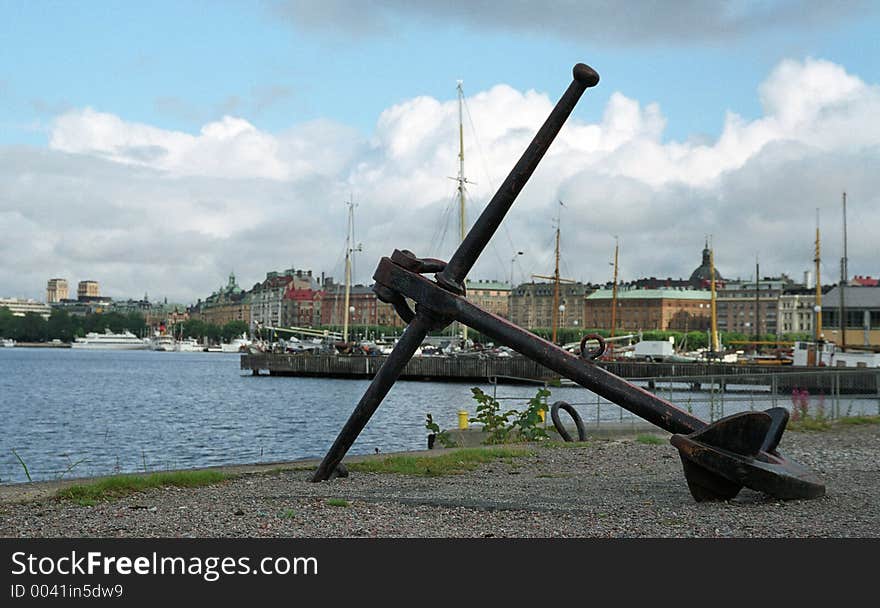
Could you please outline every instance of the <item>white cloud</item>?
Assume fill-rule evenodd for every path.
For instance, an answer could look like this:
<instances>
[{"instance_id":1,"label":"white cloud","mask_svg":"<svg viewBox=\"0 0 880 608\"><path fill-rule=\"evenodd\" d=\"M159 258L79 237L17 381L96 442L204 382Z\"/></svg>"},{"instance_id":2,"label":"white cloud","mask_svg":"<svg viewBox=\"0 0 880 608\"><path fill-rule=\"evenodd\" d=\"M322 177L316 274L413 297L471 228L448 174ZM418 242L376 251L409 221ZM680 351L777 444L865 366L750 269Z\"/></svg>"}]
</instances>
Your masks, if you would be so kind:
<instances>
[{"instance_id":1,"label":"white cloud","mask_svg":"<svg viewBox=\"0 0 880 608\"><path fill-rule=\"evenodd\" d=\"M98 278L110 296L136 296L146 292L187 302L210 294L232 269L248 288L269 270L296 267L339 275L345 228L345 199L355 196L357 237L365 246L356 266L358 279L367 282L379 257L398 247L447 258L458 239L452 198L458 166L458 106L453 96L444 101L421 96L393 106L377 117L376 131L367 141L348 127L328 121L310 122L280 133L263 132L244 118L227 116L192 134L165 130L87 108L65 112L55 120L48 149L0 148L0 232L17 235L0 243L0 294L39 297L48 277ZM518 261L517 278L549 271L552 257L552 220L557 200L564 199L563 224L564 273L581 280L607 281L614 234L620 237L622 276L687 276L699 261L704 235L712 233L722 274L750 276L756 252L766 273L798 275L811 266L815 208L823 208L826 260L839 256L839 202L842 189L850 191L850 268L853 273L878 274L869 228L880 220L878 161L880 154L880 90L827 61L809 59L779 63L758 90L765 114L752 121L719 109L723 130L717 141L665 141L666 120L659 106L613 93L598 124L571 120L564 128L471 275L476 278L508 278L512 251L527 251ZM471 222L510 170L556 101L541 93L500 85L468 97L465 139ZM823 275L836 278L836 261L828 261Z\"/></svg>"}]
</instances>

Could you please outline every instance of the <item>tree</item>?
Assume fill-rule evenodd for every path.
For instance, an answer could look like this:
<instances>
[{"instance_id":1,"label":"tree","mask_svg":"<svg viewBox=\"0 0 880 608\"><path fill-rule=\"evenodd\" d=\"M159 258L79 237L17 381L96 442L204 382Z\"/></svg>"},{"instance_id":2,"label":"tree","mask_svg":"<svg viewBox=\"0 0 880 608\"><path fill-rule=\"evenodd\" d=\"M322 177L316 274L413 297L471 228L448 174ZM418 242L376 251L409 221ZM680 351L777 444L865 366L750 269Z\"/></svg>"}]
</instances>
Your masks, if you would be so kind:
<instances>
[{"instance_id":1,"label":"tree","mask_svg":"<svg viewBox=\"0 0 880 608\"><path fill-rule=\"evenodd\" d=\"M72 342L76 334L76 327L73 320L68 312L57 308L52 310L48 322L47 330L49 339L59 339L65 342Z\"/></svg>"}]
</instances>

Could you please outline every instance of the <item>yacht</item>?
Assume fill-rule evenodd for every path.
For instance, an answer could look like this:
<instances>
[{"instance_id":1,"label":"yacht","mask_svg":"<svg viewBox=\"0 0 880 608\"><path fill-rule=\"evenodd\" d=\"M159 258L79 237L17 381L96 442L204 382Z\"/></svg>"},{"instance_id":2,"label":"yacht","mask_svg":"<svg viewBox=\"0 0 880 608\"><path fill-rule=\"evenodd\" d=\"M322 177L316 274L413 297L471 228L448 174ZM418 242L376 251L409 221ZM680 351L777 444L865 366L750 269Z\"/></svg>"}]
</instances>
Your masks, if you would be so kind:
<instances>
[{"instance_id":1,"label":"yacht","mask_svg":"<svg viewBox=\"0 0 880 608\"><path fill-rule=\"evenodd\" d=\"M91 332L87 333L85 337L75 339L71 346L72 348L83 349L105 349L146 350L150 348L150 340L139 338L129 331L125 331L121 333L113 333L108 329L103 333Z\"/></svg>"},{"instance_id":2,"label":"yacht","mask_svg":"<svg viewBox=\"0 0 880 608\"><path fill-rule=\"evenodd\" d=\"M169 334L157 334L151 339L150 346L151 350L168 352L176 350L176 342L173 336Z\"/></svg>"},{"instance_id":3,"label":"yacht","mask_svg":"<svg viewBox=\"0 0 880 608\"><path fill-rule=\"evenodd\" d=\"M13 339L0 338L0 347L14 347L15 345L15 340Z\"/></svg>"},{"instance_id":4,"label":"yacht","mask_svg":"<svg viewBox=\"0 0 880 608\"><path fill-rule=\"evenodd\" d=\"M177 341L173 349L178 352L201 352L205 351L205 347L195 338L185 338Z\"/></svg>"},{"instance_id":5,"label":"yacht","mask_svg":"<svg viewBox=\"0 0 880 608\"><path fill-rule=\"evenodd\" d=\"M247 352L249 347L253 343L243 335L242 337L236 338L229 343L225 343L221 344L221 351L234 353Z\"/></svg>"}]
</instances>

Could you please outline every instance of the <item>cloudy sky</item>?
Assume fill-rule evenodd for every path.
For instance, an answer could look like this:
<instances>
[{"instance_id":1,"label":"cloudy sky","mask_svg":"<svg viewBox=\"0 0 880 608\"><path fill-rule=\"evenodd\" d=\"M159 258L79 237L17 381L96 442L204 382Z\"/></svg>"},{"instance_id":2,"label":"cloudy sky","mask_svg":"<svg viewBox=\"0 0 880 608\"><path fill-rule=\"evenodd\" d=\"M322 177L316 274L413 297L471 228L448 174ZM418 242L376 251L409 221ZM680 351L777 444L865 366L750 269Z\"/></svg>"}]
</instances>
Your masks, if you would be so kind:
<instances>
[{"instance_id":1,"label":"cloudy sky","mask_svg":"<svg viewBox=\"0 0 880 608\"><path fill-rule=\"evenodd\" d=\"M726 277L753 278L756 256L763 275L802 276L812 265L817 209L822 232L824 282L837 282L842 251L842 192L847 192L849 274L880 274L876 229L880 222L880 16L877 3L852 1L586 1L392 0L113 2L0 1L0 295L44 299L47 278L97 279L105 295L189 302L212 293L232 271L247 289L271 271L294 267L342 278L348 199L356 202L356 281L368 282L379 258L403 247L425 256L448 258L459 231L454 206L458 124L456 81L463 81L468 218L475 219L569 83L574 63L588 62L602 77L581 101L472 273L471 279L524 280L552 272L554 220L561 212L563 276L584 281L610 281L615 235L620 241L620 278L687 276L699 263L705 236L713 238L718 269Z\"/></svg>"}]
</instances>

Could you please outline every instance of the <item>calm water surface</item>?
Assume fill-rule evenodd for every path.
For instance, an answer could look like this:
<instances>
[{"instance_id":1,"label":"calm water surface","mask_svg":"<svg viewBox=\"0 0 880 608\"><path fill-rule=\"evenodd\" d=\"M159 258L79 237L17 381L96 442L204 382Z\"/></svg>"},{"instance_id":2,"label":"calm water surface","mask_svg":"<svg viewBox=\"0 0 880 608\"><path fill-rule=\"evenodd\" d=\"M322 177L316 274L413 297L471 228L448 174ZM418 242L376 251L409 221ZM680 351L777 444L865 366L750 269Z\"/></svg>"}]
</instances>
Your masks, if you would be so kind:
<instances>
[{"instance_id":1,"label":"calm water surface","mask_svg":"<svg viewBox=\"0 0 880 608\"><path fill-rule=\"evenodd\" d=\"M18 453L34 481L122 472L290 460L324 455L367 387L369 381L307 378L256 377L240 372L238 354L137 351L93 351L45 348L0 348L0 484L28 481ZM476 413L470 383L397 382L349 453L353 454L420 449L426 448L425 414L430 411L441 428L456 428L458 409ZM727 396L719 411L719 401L710 404L706 393L659 389L660 394L705 420L745 409L761 409L774 405L789 405L783 397L772 403L768 395ZM632 415L612 404L597 405L596 395L579 387L552 388L551 402L560 399L571 402L587 422L633 420ZM497 394L505 409L522 409L537 386L497 386ZM876 413L880 403L877 399L857 401L854 413ZM495 387L488 384L475 384L491 395Z\"/></svg>"},{"instance_id":2,"label":"calm water surface","mask_svg":"<svg viewBox=\"0 0 880 608\"><path fill-rule=\"evenodd\" d=\"M22 457L33 480L149 470L323 457L368 385L366 380L242 376L238 354L84 350L41 348L0 348L0 483L28 481L25 472L12 450ZM455 428L458 409L475 410L470 389L475 384L402 382L397 383L349 452L354 454L426 448L425 413L431 412L442 428ZM506 396L534 396L536 386L500 387ZM480 387L491 393L492 386L485 384ZM563 393L583 390L558 389Z\"/></svg>"}]
</instances>

